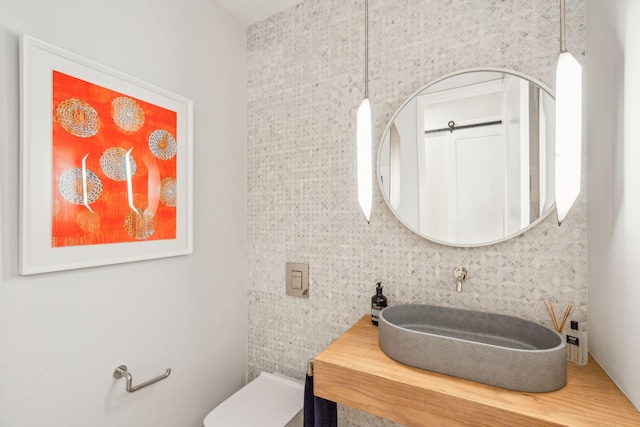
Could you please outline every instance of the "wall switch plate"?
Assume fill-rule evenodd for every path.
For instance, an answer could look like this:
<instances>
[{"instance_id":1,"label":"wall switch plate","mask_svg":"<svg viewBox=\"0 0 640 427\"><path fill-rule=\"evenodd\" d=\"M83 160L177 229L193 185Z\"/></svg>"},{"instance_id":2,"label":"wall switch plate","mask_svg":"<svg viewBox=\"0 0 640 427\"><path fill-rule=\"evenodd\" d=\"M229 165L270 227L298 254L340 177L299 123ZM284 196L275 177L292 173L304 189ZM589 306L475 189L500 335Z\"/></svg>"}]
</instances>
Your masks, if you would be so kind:
<instances>
[{"instance_id":1,"label":"wall switch plate","mask_svg":"<svg viewBox=\"0 0 640 427\"><path fill-rule=\"evenodd\" d=\"M309 298L309 268L308 264L294 263L287 262L286 265L286 295L304 298Z\"/></svg>"}]
</instances>

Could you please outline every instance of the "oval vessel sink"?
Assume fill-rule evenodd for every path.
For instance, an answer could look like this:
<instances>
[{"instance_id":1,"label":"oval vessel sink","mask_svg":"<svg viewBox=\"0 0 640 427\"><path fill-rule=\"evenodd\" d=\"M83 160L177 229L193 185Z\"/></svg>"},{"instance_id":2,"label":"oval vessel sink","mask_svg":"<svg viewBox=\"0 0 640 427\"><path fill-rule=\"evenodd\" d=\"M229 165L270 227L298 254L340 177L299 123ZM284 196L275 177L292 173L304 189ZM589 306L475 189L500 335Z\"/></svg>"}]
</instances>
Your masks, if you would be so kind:
<instances>
[{"instance_id":1,"label":"oval vessel sink","mask_svg":"<svg viewBox=\"0 0 640 427\"><path fill-rule=\"evenodd\" d=\"M512 316L435 306L410 304L389 307L382 310L379 319L379 342L381 350L391 358L407 365L513 390L528 392L549 392L563 387L566 382L566 343L560 334L539 324Z\"/></svg>"}]
</instances>

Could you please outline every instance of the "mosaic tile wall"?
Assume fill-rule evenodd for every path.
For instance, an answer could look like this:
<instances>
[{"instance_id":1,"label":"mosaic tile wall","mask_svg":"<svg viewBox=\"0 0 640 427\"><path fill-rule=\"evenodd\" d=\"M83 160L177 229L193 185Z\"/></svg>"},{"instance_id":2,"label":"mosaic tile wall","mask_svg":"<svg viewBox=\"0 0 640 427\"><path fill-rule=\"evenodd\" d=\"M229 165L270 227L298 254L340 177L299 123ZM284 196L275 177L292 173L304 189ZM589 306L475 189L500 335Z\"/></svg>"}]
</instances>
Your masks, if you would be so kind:
<instances>
[{"instance_id":1,"label":"mosaic tile wall","mask_svg":"<svg viewBox=\"0 0 640 427\"><path fill-rule=\"evenodd\" d=\"M542 301L553 298L562 308L571 303L575 308L573 318L586 323L586 212L584 195L561 228L555 224L555 214L521 236L493 246L477 248L454 248L433 243L411 233L391 214L376 186L371 223L367 224L357 204L355 161L355 113L364 93L364 4L362 0L309 0L250 27L248 31L248 332L248 371L251 379L262 370L277 371L302 379L307 361L369 311L375 282L381 281L390 304L425 303L504 313L551 325ZM429 81L447 73L477 67L500 67L525 73L553 88L559 33L558 0L370 0L370 93L374 124L374 141L379 141L388 120L407 97ZM567 0L567 47L584 64L585 34L585 6L583 0ZM285 296L285 262L310 264L310 299L301 299ZM339 414L340 426L390 426L394 423L341 406ZM471 272L459 295L454 289L453 270L461 264Z\"/></svg>"}]
</instances>

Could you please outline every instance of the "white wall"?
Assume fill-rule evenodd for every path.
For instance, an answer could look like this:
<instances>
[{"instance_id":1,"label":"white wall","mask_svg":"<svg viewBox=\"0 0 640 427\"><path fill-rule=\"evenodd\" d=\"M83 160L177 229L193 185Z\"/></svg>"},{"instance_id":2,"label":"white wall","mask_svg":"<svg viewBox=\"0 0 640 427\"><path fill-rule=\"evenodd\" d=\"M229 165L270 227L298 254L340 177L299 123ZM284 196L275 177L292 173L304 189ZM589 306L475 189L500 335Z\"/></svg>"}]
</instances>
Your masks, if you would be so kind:
<instances>
[{"instance_id":1,"label":"white wall","mask_svg":"<svg viewBox=\"0 0 640 427\"><path fill-rule=\"evenodd\" d=\"M640 352L640 287L638 281L638 267L640 260L640 134L640 54L637 43L640 38L640 3L635 0L616 0L609 2L588 0L587 8L588 88L588 178L589 198L588 209L589 341L589 348L592 354L636 406L640 409L640 367L637 356Z\"/></svg>"},{"instance_id":2,"label":"white wall","mask_svg":"<svg viewBox=\"0 0 640 427\"><path fill-rule=\"evenodd\" d=\"M199 426L208 411L242 385L246 367L246 253L245 247L246 141L246 30L212 0L112 0L108 1L46 0L0 0L0 379L0 425L25 427L48 426L155 426ZM193 100L195 109L195 234L194 255L24 277L17 275L18 254L19 112L18 37L23 32ZM169 379L133 394L124 392L124 380L115 380L111 373L119 364L128 364L137 384L173 368Z\"/></svg>"}]
</instances>

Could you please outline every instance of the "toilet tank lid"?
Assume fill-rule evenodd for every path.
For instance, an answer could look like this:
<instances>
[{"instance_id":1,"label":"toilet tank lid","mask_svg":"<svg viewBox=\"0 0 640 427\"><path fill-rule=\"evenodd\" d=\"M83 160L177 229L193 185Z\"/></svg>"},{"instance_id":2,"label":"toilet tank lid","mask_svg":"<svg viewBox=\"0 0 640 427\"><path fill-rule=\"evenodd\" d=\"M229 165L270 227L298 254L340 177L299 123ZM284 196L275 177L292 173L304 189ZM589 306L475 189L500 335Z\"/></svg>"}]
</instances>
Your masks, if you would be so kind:
<instances>
[{"instance_id":1,"label":"toilet tank lid","mask_svg":"<svg viewBox=\"0 0 640 427\"><path fill-rule=\"evenodd\" d=\"M273 374L266 372L262 372L259 377L255 379L224 401L207 415L204 421L205 427L233 426L238 427L273 426L284 426L290 421L303 409L304 393L304 383L280 374Z\"/></svg>"}]
</instances>

